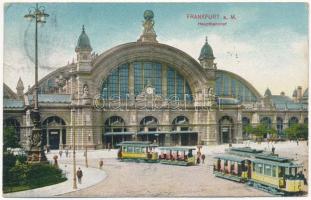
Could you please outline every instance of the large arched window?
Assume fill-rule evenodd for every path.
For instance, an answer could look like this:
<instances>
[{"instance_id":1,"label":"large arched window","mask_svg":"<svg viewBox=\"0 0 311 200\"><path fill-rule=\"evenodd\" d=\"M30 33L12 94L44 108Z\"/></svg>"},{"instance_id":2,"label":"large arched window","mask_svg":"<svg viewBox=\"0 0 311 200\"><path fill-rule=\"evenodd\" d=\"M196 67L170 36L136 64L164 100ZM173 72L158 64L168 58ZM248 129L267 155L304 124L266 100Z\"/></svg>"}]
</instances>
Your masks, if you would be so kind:
<instances>
[{"instance_id":1,"label":"large arched window","mask_svg":"<svg viewBox=\"0 0 311 200\"><path fill-rule=\"evenodd\" d=\"M254 92L244 83L243 82L232 75L229 74L222 71L218 71L216 74L216 90L215 92L217 96L233 97L243 102L254 102L258 99L257 98Z\"/></svg>"},{"instance_id":2,"label":"large arched window","mask_svg":"<svg viewBox=\"0 0 311 200\"><path fill-rule=\"evenodd\" d=\"M288 126L290 127L294 125L294 124L298 124L298 120L299 121L297 117L292 117L289 119Z\"/></svg>"},{"instance_id":3,"label":"large arched window","mask_svg":"<svg viewBox=\"0 0 311 200\"><path fill-rule=\"evenodd\" d=\"M122 118L118 116L113 116L109 118L105 121L105 131L108 132L125 132L126 130L124 126L125 126L125 122L124 122L123 118Z\"/></svg>"},{"instance_id":4,"label":"large arched window","mask_svg":"<svg viewBox=\"0 0 311 200\"><path fill-rule=\"evenodd\" d=\"M127 98L127 96L130 92L130 89L133 89L134 94L137 95L141 94L145 87L149 84L155 88L155 95L161 95L181 100L187 99L187 101L192 101L192 96L191 90L189 84L185 78L177 71L171 66L165 66L158 62L137 62L139 61L128 64L122 64L117 68L112 71L109 75L103 82L101 90L101 97L104 99L114 99L117 97L123 99ZM134 81L128 81L132 78L134 78Z\"/></svg>"},{"instance_id":5,"label":"large arched window","mask_svg":"<svg viewBox=\"0 0 311 200\"><path fill-rule=\"evenodd\" d=\"M260 123L264 125L268 128L272 128L272 121L270 117L263 117L260 121Z\"/></svg>"},{"instance_id":6,"label":"large arched window","mask_svg":"<svg viewBox=\"0 0 311 200\"><path fill-rule=\"evenodd\" d=\"M19 143L20 139L20 124L18 120L14 118L10 118L5 120L3 126L4 124L4 128L8 128L12 129L15 133L16 138Z\"/></svg>"},{"instance_id":7,"label":"large arched window","mask_svg":"<svg viewBox=\"0 0 311 200\"><path fill-rule=\"evenodd\" d=\"M134 65L134 91L135 95L136 95L140 94L149 81L155 89L155 93L159 95L162 94L162 66L160 63L142 62L135 62Z\"/></svg>"},{"instance_id":8,"label":"large arched window","mask_svg":"<svg viewBox=\"0 0 311 200\"><path fill-rule=\"evenodd\" d=\"M110 98L114 98L116 96L122 98L126 98L126 96L129 92L129 84L128 80L129 76L129 69L127 64L124 64L113 70L105 81L103 82L101 94L102 94L102 98L106 99Z\"/></svg>"},{"instance_id":9,"label":"large arched window","mask_svg":"<svg viewBox=\"0 0 311 200\"><path fill-rule=\"evenodd\" d=\"M167 95L168 97L177 96L180 100L184 99L185 95L185 94L190 95L191 93L191 91L188 83L185 78L180 75L177 71L170 67L168 67L167 72ZM188 98L187 96L186 98Z\"/></svg>"}]
</instances>

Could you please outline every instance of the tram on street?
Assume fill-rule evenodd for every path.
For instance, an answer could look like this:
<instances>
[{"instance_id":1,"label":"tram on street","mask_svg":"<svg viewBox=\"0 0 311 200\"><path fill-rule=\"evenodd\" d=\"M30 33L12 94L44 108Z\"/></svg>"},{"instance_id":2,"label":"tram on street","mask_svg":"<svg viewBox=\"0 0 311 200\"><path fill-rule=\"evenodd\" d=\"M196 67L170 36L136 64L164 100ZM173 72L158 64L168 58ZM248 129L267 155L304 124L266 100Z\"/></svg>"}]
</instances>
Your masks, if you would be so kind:
<instances>
[{"instance_id":1,"label":"tram on street","mask_svg":"<svg viewBox=\"0 0 311 200\"><path fill-rule=\"evenodd\" d=\"M195 156L193 155L193 151L197 149L190 147L159 147L160 153L159 158L159 162L162 164L178 165L183 166L188 166L195 165Z\"/></svg>"},{"instance_id":2,"label":"tram on street","mask_svg":"<svg viewBox=\"0 0 311 200\"><path fill-rule=\"evenodd\" d=\"M272 154L258 150L252 149L248 147L234 148L227 150L225 154L218 155L214 157L214 168L213 172L215 176L239 182L247 182L248 185L275 195L292 195L300 193L303 191L304 182L305 178L303 174L303 165L295 162L291 159L279 156L276 154Z\"/></svg>"},{"instance_id":3,"label":"tram on street","mask_svg":"<svg viewBox=\"0 0 311 200\"><path fill-rule=\"evenodd\" d=\"M118 144L119 148L118 155L118 159L122 160L123 161L137 161L154 162L158 162L158 154L155 150L155 149L158 145L150 143L152 142L141 141L125 141Z\"/></svg>"}]
</instances>

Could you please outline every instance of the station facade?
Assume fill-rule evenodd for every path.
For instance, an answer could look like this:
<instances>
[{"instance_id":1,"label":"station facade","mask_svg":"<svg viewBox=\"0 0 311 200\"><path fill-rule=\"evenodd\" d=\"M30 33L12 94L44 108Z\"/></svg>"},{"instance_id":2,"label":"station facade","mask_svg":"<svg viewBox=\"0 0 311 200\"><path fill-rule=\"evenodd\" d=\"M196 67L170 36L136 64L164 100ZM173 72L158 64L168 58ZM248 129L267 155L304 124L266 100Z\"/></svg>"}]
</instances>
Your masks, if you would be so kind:
<instances>
[{"instance_id":1,"label":"station facade","mask_svg":"<svg viewBox=\"0 0 311 200\"><path fill-rule=\"evenodd\" d=\"M73 134L76 134L76 143L79 148L107 148L108 145L113 147L122 141L131 140L152 141L162 146L234 143L239 142L248 137L247 133L243 132L243 126L250 124L255 126L261 123L276 129L279 135L284 134L284 129L296 123L308 123L308 89L303 90L299 85L290 98L283 93L274 96L268 88L263 96L247 81L238 75L231 72L219 69L215 62L213 50L206 39L197 60L177 48L158 42L154 27L153 11L145 11L144 16L143 33L137 41L116 46L98 55L92 52L91 41L83 27L75 49L77 57L76 61L59 68L46 76L39 81L39 106L41 117L43 144L55 149L70 148L73 142ZM24 91L23 81L19 79L15 93L4 83L3 120L4 127L13 127L22 145L27 146L32 127L30 112L33 105L33 98L34 86Z\"/></svg>"}]
</instances>

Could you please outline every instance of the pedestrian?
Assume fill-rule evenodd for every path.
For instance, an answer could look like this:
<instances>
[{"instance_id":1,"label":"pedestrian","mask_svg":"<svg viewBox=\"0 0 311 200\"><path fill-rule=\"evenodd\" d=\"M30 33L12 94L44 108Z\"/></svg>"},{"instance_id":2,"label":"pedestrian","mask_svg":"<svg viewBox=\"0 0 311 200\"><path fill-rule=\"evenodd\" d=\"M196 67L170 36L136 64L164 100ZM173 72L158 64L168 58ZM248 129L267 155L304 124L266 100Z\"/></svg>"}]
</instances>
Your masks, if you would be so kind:
<instances>
[{"instance_id":1,"label":"pedestrian","mask_svg":"<svg viewBox=\"0 0 311 200\"><path fill-rule=\"evenodd\" d=\"M67 159L68 157L68 153L69 155L68 147L65 152Z\"/></svg>"},{"instance_id":2,"label":"pedestrian","mask_svg":"<svg viewBox=\"0 0 311 200\"><path fill-rule=\"evenodd\" d=\"M299 140L297 138L297 147L299 144Z\"/></svg>"},{"instance_id":3,"label":"pedestrian","mask_svg":"<svg viewBox=\"0 0 311 200\"><path fill-rule=\"evenodd\" d=\"M275 147L273 145L272 149L272 153L274 156L275 152Z\"/></svg>"},{"instance_id":4,"label":"pedestrian","mask_svg":"<svg viewBox=\"0 0 311 200\"><path fill-rule=\"evenodd\" d=\"M99 167L101 170L103 166L103 162L102 158L99 162Z\"/></svg>"},{"instance_id":5,"label":"pedestrian","mask_svg":"<svg viewBox=\"0 0 311 200\"><path fill-rule=\"evenodd\" d=\"M108 151L110 151L111 147L110 143L107 144L108 148Z\"/></svg>"},{"instance_id":6,"label":"pedestrian","mask_svg":"<svg viewBox=\"0 0 311 200\"><path fill-rule=\"evenodd\" d=\"M202 163L203 164L204 164L205 156L205 154L203 154L201 155Z\"/></svg>"},{"instance_id":7,"label":"pedestrian","mask_svg":"<svg viewBox=\"0 0 311 200\"><path fill-rule=\"evenodd\" d=\"M76 173L78 179L78 183L81 184L82 183L82 179L83 173L81 169L79 168L81 167L79 167Z\"/></svg>"},{"instance_id":8,"label":"pedestrian","mask_svg":"<svg viewBox=\"0 0 311 200\"><path fill-rule=\"evenodd\" d=\"M197 157L197 163L199 166L200 162L200 157Z\"/></svg>"},{"instance_id":9,"label":"pedestrian","mask_svg":"<svg viewBox=\"0 0 311 200\"><path fill-rule=\"evenodd\" d=\"M60 159L62 156L62 152L63 154L62 150L59 151Z\"/></svg>"}]
</instances>

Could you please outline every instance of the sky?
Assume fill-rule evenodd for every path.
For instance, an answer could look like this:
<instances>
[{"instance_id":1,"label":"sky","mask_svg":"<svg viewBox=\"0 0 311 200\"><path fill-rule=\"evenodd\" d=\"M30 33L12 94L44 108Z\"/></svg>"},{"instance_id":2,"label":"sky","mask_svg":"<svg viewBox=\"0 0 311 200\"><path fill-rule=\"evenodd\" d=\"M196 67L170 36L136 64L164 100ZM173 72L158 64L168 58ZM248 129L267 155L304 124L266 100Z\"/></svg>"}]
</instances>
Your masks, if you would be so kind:
<instances>
[{"instance_id":1,"label":"sky","mask_svg":"<svg viewBox=\"0 0 311 200\"><path fill-rule=\"evenodd\" d=\"M308 5L304 3L42 3L46 12L50 15L44 25L38 29L39 63L39 79L58 68L64 66L75 58L75 47L83 24L90 39L93 51L100 54L113 47L120 44L137 41L142 32L143 11L148 10L153 10L155 23L154 28L157 34L157 40L161 43L168 44L184 51L197 60L206 37L213 50L218 69L227 70L237 74L247 80L262 94L268 87L274 95L284 91L286 95L291 96L294 89L298 86L302 86L304 91L308 84ZM35 3L6 3L4 7L4 54L3 61L4 69L3 80L15 92L19 76L23 80L25 89L34 84L34 23L25 20L23 16L28 13L29 8L34 7ZM207 15L212 18L198 19L189 16ZM207 23L227 23L224 25L207 26Z\"/></svg>"}]
</instances>

